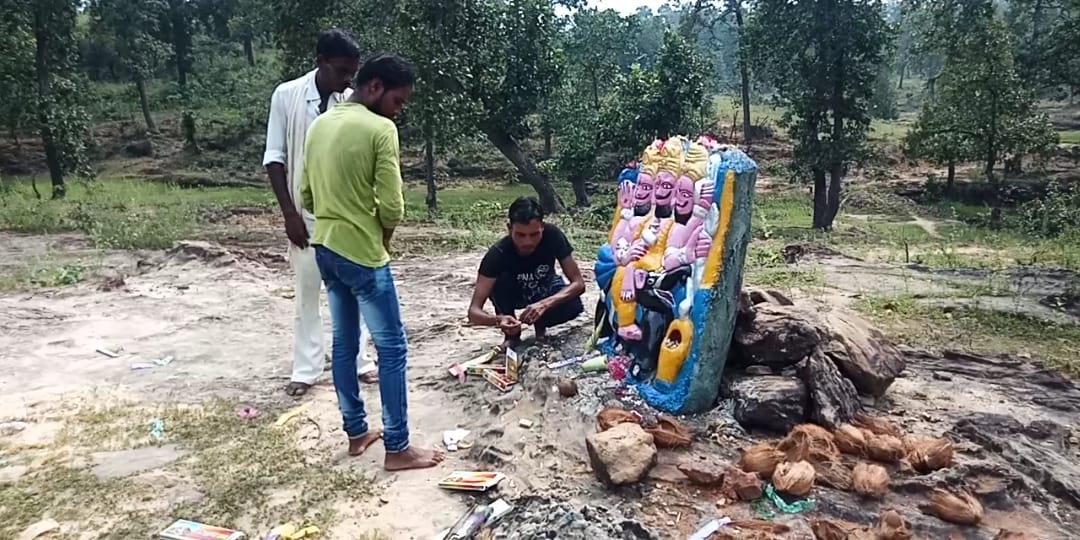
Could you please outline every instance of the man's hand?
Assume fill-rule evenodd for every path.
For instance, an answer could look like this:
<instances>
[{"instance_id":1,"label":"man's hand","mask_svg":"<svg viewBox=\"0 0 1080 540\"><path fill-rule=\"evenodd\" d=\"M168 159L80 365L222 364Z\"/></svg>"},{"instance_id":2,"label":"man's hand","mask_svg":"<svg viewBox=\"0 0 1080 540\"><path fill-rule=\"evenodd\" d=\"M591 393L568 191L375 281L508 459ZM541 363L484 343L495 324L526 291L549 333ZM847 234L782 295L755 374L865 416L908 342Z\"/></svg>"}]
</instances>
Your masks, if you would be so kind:
<instances>
[{"instance_id":1,"label":"man's hand","mask_svg":"<svg viewBox=\"0 0 1080 540\"><path fill-rule=\"evenodd\" d=\"M309 244L308 232L302 216L297 212L286 212L284 215L286 233L291 243L302 249L308 248Z\"/></svg>"},{"instance_id":2,"label":"man's hand","mask_svg":"<svg viewBox=\"0 0 1080 540\"><path fill-rule=\"evenodd\" d=\"M500 315L496 317L496 325L504 334L511 335L519 334L521 329L521 321L510 315Z\"/></svg>"},{"instance_id":3,"label":"man's hand","mask_svg":"<svg viewBox=\"0 0 1080 540\"><path fill-rule=\"evenodd\" d=\"M544 314L550 307L549 303L545 300L541 300L526 307L521 316L521 321L527 324L535 324Z\"/></svg>"}]
</instances>

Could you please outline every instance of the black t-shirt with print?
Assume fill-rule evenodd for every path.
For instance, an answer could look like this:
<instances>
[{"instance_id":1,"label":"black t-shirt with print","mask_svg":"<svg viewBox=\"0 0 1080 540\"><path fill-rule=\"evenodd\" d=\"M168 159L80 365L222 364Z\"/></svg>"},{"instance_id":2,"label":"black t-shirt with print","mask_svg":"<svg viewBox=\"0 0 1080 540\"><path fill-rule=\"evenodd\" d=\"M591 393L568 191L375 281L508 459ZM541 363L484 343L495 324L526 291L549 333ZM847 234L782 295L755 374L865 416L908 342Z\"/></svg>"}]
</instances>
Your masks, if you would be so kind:
<instances>
[{"instance_id":1,"label":"black t-shirt with print","mask_svg":"<svg viewBox=\"0 0 1080 540\"><path fill-rule=\"evenodd\" d=\"M526 257L518 254L509 236L504 237L489 249L480 264L479 273L485 277L498 278L504 275L508 277L513 276L527 297L531 297L530 292L537 291L546 285L555 275L555 262L560 261L571 255L573 249L565 235L556 225L545 224L541 240L534 252Z\"/></svg>"}]
</instances>

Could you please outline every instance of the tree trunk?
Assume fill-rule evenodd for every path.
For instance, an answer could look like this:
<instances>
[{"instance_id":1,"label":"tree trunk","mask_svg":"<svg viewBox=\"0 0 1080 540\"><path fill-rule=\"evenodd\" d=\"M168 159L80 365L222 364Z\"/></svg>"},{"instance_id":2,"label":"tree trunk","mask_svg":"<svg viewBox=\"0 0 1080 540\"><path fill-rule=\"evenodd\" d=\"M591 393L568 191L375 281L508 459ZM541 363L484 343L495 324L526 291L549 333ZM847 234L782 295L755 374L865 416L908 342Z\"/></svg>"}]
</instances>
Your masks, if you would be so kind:
<instances>
[{"instance_id":1,"label":"tree trunk","mask_svg":"<svg viewBox=\"0 0 1080 540\"><path fill-rule=\"evenodd\" d=\"M814 182L813 195L813 219L812 217L813 228L824 231L828 230L829 224L825 219L828 213L826 171L823 169L815 168L813 171Z\"/></svg>"},{"instance_id":2,"label":"tree trunk","mask_svg":"<svg viewBox=\"0 0 1080 540\"><path fill-rule=\"evenodd\" d=\"M750 86L746 48L744 32L744 27L741 0L731 0L731 6L735 15L739 39L739 63L743 116L743 132L744 144L748 151L751 141L751 135L752 127L750 111Z\"/></svg>"},{"instance_id":3,"label":"tree trunk","mask_svg":"<svg viewBox=\"0 0 1080 540\"><path fill-rule=\"evenodd\" d=\"M575 207L584 208L591 206L586 188L586 178L582 175L575 175L571 181L575 198Z\"/></svg>"},{"instance_id":4,"label":"tree trunk","mask_svg":"<svg viewBox=\"0 0 1080 540\"><path fill-rule=\"evenodd\" d=\"M253 39L250 33L245 33L242 39L243 41L243 48L245 57L249 66L255 66L255 59L253 45Z\"/></svg>"},{"instance_id":5,"label":"tree trunk","mask_svg":"<svg viewBox=\"0 0 1080 540\"><path fill-rule=\"evenodd\" d=\"M899 90L903 89L904 80L906 72L906 62L901 62L900 67L899 80L897 88Z\"/></svg>"},{"instance_id":6,"label":"tree trunk","mask_svg":"<svg viewBox=\"0 0 1080 540\"><path fill-rule=\"evenodd\" d=\"M945 189L946 193L951 195L954 191L955 187L955 160L950 160L948 163L947 180Z\"/></svg>"},{"instance_id":7,"label":"tree trunk","mask_svg":"<svg viewBox=\"0 0 1080 540\"><path fill-rule=\"evenodd\" d=\"M486 122L482 128L491 143L516 167L523 181L531 185L536 191L541 205L546 213L560 213L566 210L563 202L554 188L549 178L538 169L533 161L510 135L496 125Z\"/></svg>"},{"instance_id":8,"label":"tree trunk","mask_svg":"<svg viewBox=\"0 0 1080 540\"><path fill-rule=\"evenodd\" d=\"M35 62L37 81L38 101L37 105L40 130L52 184L52 199L58 199L63 198L66 192L64 182L64 177L59 147L54 135L48 112L52 105L49 98L51 79L49 60L49 37L51 29L46 27L40 5L34 11Z\"/></svg>"},{"instance_id":9,"label":"tree trunk","mask_svg":"<svg viewBox=\"0 0 1080 540\"><path fill-rule=\"evenodd\" d=\"M840 164L835 164L830 172L830 180L827 197L827 203L828 211L826 215L825 230L831 230L832 225L838 213L840 207L843 176L843 166Z\"/></svg>"},{"instance_id":10,"label":"tree trunk","mask_svg":"<svg viewBox=\"0 0 1080 540\"><path fill-rule=\"evenodd\" d=\"M429 215L434 216L437 211L437 193L435 175L435 166L434 143L433 138L429 132L425 136L424 147L425 169L425 180L427 189L426 202Z\"/></svg>"},{"instance_id":11,"label":"tree trunk","mask_svg":"<svg viewBox=\"0 0 1080 540\"><path fill-rule=\"evenodd\" d=\"M592 89L595 109L598 110L600 109L598 82L596 72L597 71L593 70L592 77Z\"/></svg>"},{"instance_id":12,"label":"tree trunk","mask_svg":"<svg viewBox=\"0 0 1080 540\"><path fill-rule=\"evenodd\" d=\"M999 181L994 172L994 167L998 159L997 132L997 116L999 116L997 95L993 94L991 98L991 108L989 122L989 132L986 138L986 160L984 171L987 180L991 187L991 213L989 227L994 230L1000 228L1002 212ZM991 76L995 75L991 68Z\"/></svg>"},{"instance_id":13,"label":"tree trunk","mask_svg":"<svg viewBox=\"0 0 1080 540\"><path fill-rule=\"evenodd\" d=\"M186 11L186 0L170 0L170 15L172 30L172 42L177 73L177 82L182 90L186 88L187 78L190 68L190 36Z\"/></svg>"},{"instance_id":14,"label":"tree trunk","mask_svg":"<svg viewBox=\"0 0 1080 540\"><path fill-rule=\"evenodd\" d=\"M552 140L553 134L552 129L549 123L545 122L543 126L543 138L544 142L543 159L548 160L553 157L553 147Z\"/></svg>"},{"instance_id":15,"label":"tree trunk","mask_svg":"<svg viewBox=\"0 0 1080 540\"><path fill-rule=\"evenodd\" d=\"M142 75L136 74L135 78L136 85L142 111L147 128L149 132L156 132L156 126L154 123L150 110L147 94L145 81Z\"/></svg>"}]
</instances>

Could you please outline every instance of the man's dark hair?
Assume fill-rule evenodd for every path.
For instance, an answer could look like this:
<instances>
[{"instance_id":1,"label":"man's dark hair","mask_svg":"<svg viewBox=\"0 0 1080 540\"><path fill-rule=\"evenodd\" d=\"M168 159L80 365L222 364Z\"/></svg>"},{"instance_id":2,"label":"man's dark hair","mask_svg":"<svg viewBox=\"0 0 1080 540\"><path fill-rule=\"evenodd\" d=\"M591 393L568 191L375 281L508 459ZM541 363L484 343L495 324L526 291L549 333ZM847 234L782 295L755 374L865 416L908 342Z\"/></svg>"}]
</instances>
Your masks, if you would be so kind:
<instances>
[{"instance_id":1,"label":"man's dark hair","mask_svg":"<svg viewBox=\"0 0 1080 540\"><path fill-rule=\"evenodd\" d=\"M510 205L508 213L508 219L511 224L527 224L534 220L543 220L544 216L544 212L538 200L534 197L529 197L523 196L518 198Z\"/></svg>"},{"instance_id":2,"label":"man's dark hair","mask_svg":"<svg viewBox=\"0 0 1080 540\"><path fill-rule=\"evenodd\" d=\"M372 57L363 63L356 76L356 87L358 88L375 79L381 80L385 88L390 90L415 84L416 76L412 64L400 56L392 54L383 54Z\"/></svg>"},{"instance_id":3,"label":"man's dark hair","mask_svg":"<svg viewBox=\"0 0 1080 540\"><path fill-rule=\"evenodd\" d=\"M339 58L360 59L360 48L354 36L349 32L345 30L335 28L321 32L317 40L316 51L317 55L327 59Z\"/></svg>"}]
</instances>

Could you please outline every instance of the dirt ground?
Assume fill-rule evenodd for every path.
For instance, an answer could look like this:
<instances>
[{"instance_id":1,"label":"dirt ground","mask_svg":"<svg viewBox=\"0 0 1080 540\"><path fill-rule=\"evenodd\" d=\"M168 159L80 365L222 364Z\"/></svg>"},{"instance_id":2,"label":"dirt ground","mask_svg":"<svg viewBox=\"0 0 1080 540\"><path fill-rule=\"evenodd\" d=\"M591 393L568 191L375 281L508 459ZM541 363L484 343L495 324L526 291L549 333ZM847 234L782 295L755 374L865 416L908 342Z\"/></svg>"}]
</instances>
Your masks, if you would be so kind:
<instances>
[{"instance_id":1,"label":"dirt ground","mask_svg":"<svg viewBox=\"0 0 1080 540\"><path fill-rule=\"evenodd\" d=\"M88 468L97 478L122 479L151 488L115 501L116 515L138 513L145 518L127 538L147 537L175 518L168 507L196 503L214 489L192 473L206 458L166 421L162 443L151 443L149 419L160 408L221 402L254 406L270 419L298 404L281 391L288 379L292 328L291 280L276 234L259 226L240 234L213 234L220 243L190 242L169 252L97 254L110 272L72 287L0 295L0 421L27 422L25 429L0 433L0 483L31 483L58 467ZM473 357L499 341L491 330L466 327L464 316L479 253L447 256L408 258L394 264L409 341L411 426L414 444L438 445L445 430L469 429L473 448L453 453L443 467L389 475L380 469L383 452L378 445L361 458L348 458L329 372L304 401L311 407L288 427L288 442L310 466L361 474L368 483L327 496L314 516L301 507L309 495L287 478L276 477L262 500L283 513L275 516L255 507L236 510L233 525L257 534L286 519L302 516L325 528L323 538L429 539L456 521L471 499L438 489L437 482L450 471L486 468L509 474L500 492L531 508L539 501L605 507L604 512L635 517L658 538L685 538L707 520L720 516L752 517L750 506L717 504L720 494L690 486L674 466L686 460L737 458L737 450L762 436L743 433L722 408L687 422L699 437L692 450L663 453L647 484L614 492L599 487L590 471L584 443L596 411L616 393L602 375L581 380L582 394L565 400L551 390L556 376L539 367L542 362L580 353L589 320L584 316L527 353L534 361L525 385L504 394L476 379L462 385L447 376L447 365ZM1027 530L1040 538L1068 538L1079 524L1080 490L1076 431L1080 415L1080 391L1072 381L1044 370L1031 359L974 357L910 350L911 367L880 401L865 404L915 434L947 434L959 444L958 467L931 476L899 479L884 502L862 502L849 494L822 488L815 493L818 514L871 524L881 508L899 508L922 538L992 538L999 527ZM959 529L921 514L917 508L935 485L973 484L986 487L987 512L984 527ZM92 251L78 235L34 236L0 233L0 250L16 260L39 256L89 255ZM90 521L59 507L37 515L16 515L26 522L5 524L16 532L40 518L57 517L63 538L104 538L118 523L106 515ZM839 288L817 299L842 298L887 278L882 264L859 274L851 262L827 265ZM122 410L146 413L120 428L130 431L120 439L85 438L87 418ZM788 538L810 538L806 515L781 515L776 519L793 527ZM379 418L378 389L366 386L363 393L372 418ZM173 357L166 366L133 371L131 363ZM97 348L122 349L117 359L94 352ZM595 303L596 291L590 287L585 305ZM519 426L521 418L536 422L530 429ZM235 427L235 417L213 422ZM0 498L0 512L15 504ZM214 436L230 438L225 428ZM631 394L623 404L636 405Z\"/></svg>"}]
</instances>

